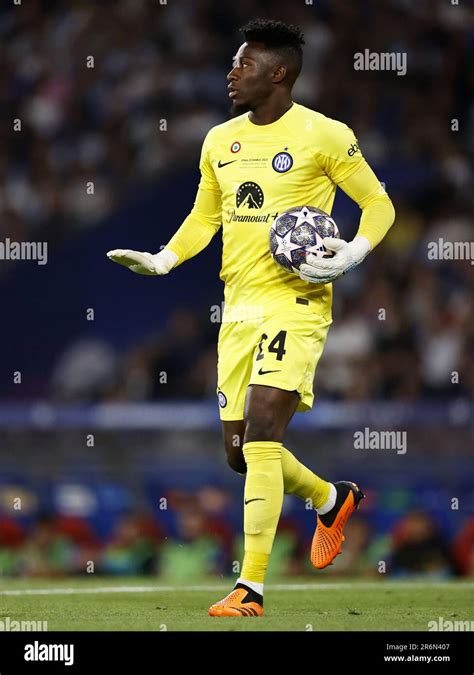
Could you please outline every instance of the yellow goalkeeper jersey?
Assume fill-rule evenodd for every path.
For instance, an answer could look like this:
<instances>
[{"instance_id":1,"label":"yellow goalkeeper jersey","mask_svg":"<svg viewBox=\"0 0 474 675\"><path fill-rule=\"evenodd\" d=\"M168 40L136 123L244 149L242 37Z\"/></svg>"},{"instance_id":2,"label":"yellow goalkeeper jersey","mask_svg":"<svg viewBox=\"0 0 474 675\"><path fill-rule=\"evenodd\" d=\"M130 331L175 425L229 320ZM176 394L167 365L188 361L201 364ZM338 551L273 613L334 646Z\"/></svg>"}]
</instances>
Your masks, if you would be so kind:
<instances>
[{"instance_id":1,"label":"yellow goalkeeper jersey","mask_svg":"<svg viewBox=\"0 0 474 675\"><path fill-rule=\"evenodd\" d=\"M195 205L189 217L216 232L222 224L223 250L220 278L225 282L223 322L255 318L292 309L327 316L331 314L332 284L310 284L283 270L272 259L269 248L269 229L275 217L291 207L309 205L331 213L337 186L354 174L363 172L362 201L385 192L364 159L352 130L344 124L294 102L292 107L275 122L267 125L256 125L244 114L212 128L207 135L203 144L200 163L201 179ZM178 232L167 246L183 258Z\"/></svg>"}]
</instances>

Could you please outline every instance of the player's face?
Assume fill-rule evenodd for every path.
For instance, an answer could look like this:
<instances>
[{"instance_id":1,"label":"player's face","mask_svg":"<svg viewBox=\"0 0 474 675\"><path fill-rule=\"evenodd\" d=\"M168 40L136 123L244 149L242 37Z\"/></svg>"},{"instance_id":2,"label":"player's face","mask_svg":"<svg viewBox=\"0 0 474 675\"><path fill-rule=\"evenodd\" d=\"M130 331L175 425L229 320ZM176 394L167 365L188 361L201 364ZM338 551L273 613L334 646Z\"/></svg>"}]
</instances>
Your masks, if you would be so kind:
<instances>
[{"instance_id":1,"label":"player's face","mask_svg":"<svg viewBox=\"0 0 474 675\"><path fill-rule=\"evenodd\" d=\"M268 97L273 89L272 77L275 65L273 56L259 43L250 43L244 42L233 59L233 67L227 76L229 96L232 102L231 113L236 114L241 114L255 108L260 102Z\"/></svg>"}]
</instances>

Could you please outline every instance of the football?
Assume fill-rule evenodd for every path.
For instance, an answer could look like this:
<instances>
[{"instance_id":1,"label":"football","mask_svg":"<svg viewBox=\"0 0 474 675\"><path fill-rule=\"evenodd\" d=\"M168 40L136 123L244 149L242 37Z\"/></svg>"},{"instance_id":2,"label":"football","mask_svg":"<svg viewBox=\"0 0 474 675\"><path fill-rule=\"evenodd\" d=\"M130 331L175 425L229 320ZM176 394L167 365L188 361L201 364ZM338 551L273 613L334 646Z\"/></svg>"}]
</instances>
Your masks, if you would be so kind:
<instances>
[{"instance_id":1,"label":"football","mask_svg":"<svg viewBox=\"0 0 474 675\"><path fill-rule=\"evenodd\" d=\"M288 272L297 274L301 264L305 262L307 253L311 253L318 257L332 257L333 252L327 250L322 241L324 237L340 237L338 228L334 220L326 212L311 206L298 206L287 210L276 218L271 225L269 235L270 252L276 263Z\"/></svg>"}]
</instances>

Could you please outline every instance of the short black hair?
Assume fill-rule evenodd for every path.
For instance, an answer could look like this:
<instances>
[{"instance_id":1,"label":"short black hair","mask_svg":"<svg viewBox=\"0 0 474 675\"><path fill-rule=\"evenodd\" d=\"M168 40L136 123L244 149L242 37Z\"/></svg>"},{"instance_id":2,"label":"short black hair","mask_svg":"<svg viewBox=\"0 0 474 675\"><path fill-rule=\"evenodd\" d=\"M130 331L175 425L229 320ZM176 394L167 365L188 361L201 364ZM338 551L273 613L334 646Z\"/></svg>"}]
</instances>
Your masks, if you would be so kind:
<instances>
[{"instance_id":1,"label":"short black hair","mask_svg":"<svg viewBox=\"0 0 474 675\"><path fill-rule=\"evenodd\" d=\"M284 49L291 50L302 56L302 45L305 44L304 37L299 27L286 24L282 21L265 19L260 19L252 20L239 29L246 41L254 41L263 43L266 48L275 50Z\"/></svg>"},{"instance_id":2,"label":"short black hair","mask_svg":"<svg viewBox=\"0 0 474 675\"><path fill-rule=\"evenodd\" d=\"M276 20L258 18L250 21L239 29L246 42L258 42L263 44L266 49L277 52L282 56L289 60L290 70L289 74L290 84L292 85L298 76L301 70L303 53L302 47L305 43L304 36L299 27Z\"/></svg>"}]
</instances>

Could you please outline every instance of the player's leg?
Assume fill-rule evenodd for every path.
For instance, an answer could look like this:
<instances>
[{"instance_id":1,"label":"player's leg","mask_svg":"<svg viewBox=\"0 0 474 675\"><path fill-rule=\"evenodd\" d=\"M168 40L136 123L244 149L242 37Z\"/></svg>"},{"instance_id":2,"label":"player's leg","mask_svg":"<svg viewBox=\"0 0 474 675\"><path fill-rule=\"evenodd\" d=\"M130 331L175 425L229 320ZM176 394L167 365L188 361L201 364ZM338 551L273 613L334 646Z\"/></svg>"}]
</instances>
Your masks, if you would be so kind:
<instances>
[{"instance_id":1,"label":"player's leg","mask_svg":"<svg viewBox=\"0 0 474 675\"><path fill-rule=\"evenodd\" d=\"M276 315L266 324L256 359L261 367L254 363L250 383L260 383L263 379L268 384L288 390L297 390L301 397L296 411L311 409L314 399L313 386L317 364L322 354L331 320L329 316L319 316L302 308L294 312ZM314 566L321 569L331 564L340 551L343 540L343 531L346 521L364 496L356 484L346 481L331 484L320 478L307 469L290 452L282 450L282 467L285 484L285 492L295 494L309 502L317 512L317 525L311 548L311 560Z\"/></svg>"},{"instance_id":2,"label":"player's leg","mask_svg":"<svg viewBox=\"0 0 474 675\"><path fill-rule=\"evenodd\" d=\"M328 500L331 485L309 469L294 456L290 450L283 446L281 454L282 469L284 485L284 493L288 495L294 495L304 501L314 509L319 511L323 515L331 504ZM244 440L245 426L245 421L242 419L233 421L223 421L222 424L224 441L228 464L232 470L241 475L245 476L247 468L242 448Z\"/></svg>"},{"instance_id":3,"label":"player's leg","mask_svg":"<svg viewBox=\"0 0 474 675\"><path fill-rule=\"evenodd\" d=\"M208 612L213 616L254 616L263 614L263 583L281 511L284 491L281 462L282 440L287 424L298 404L299 398L298 392L257 385L247 389L244 413L244 443L242 449L247 469L244 496L244 518L245 552L241 575L231 593L225 598L212 606ZM230 433L232 429L230 424L227 428Z\"/></svg>"},{"instance_id":4,"label":"player's leg","mask_svg":"<svg viewBox=\"0 0 474 675\"><path fill-rule=\"evenodd\" d=\"M313 540L312 559L316 567L323 567L329 564L340 548L344 523L363 495L353 483L330 484L317 476L298 461L281 443L285 429L296 409L303 410L311 408L313 399L312 386L316 364L321 354L330 321L325 320L315 326L314 316L310 317L311 329L301 316L292 321L286 316L274 316L260 334L254 354L250 384L259 385L247 387L244 428L253 417L253 421L245 440L248 444L256 443L252 438L261 437L255 454L255 446L249 445L244 457L248 469L247 455L258 461L265 461L271 473L275 471L275 458L280 455L280 478L285 492L310 501L320 517L324 516L326 531L319 527ZM222 360L220 380L234 403L234 408L229 410L227 396L220 401L227 455L231 467L243 474L242 420L230 416L243 410L242 388L244 368L248 371L248 364L241 361L224 374L223 366L234 361L242 346L252 337L247 323L244 335L232 329L232 337L237 336L240 342L234 344L235 350L224 350L224 343L227 347L232 343L227 335L220 352L229 356ZM261 613L256 609L258 601L250 608L249 603L261 587L268 557L255 550L246 561L245 574L251 578L247 580L254 588L237 588L226 598L212 606L209 613L214 616L244 615L249 616ZM315 553L322 548L325 555L317 564ZM275 417L268 413L267 409L275 409ZM273 400L269 391L276 390ZM264 369L260 361L266 357ZM266 351L261 347L266 339ZM274 364L268 358L279 361ZM256 415L248 414L255 409ZM282 359L288 353L290 358Z\"/></svg>"},{"instance_id":5,"label":"player's leg","mask_svg":"<svg viewBox=\"0 0 474 675\"><path fill-rule=\"evenodd\" d=\"M301 401L300 394L296 391L288 391L273 387L257 385L250 385L247 392L245 414L245 430L244 443L255 441L258 437L269 440L270 437L281 444L287 427ZM315 474L300 462L296 458L287 448L281 445L281 460L284 488L284 494L293 494L311 504L314 509L319 509L324 513L336 500L327 500L332 493L331 484Z\"/></svg>"},{"instance_id":6,"label":"player's leg","mask_svg":"<svg viewBox=\"0 0 474 675\"><path fill-rule=\"evenodd\" d=\"M246 474L247 469L242 449L245 429L244 418L237 420L222 421L222 428L227 461L231 469L237 473L242 475Z\"/></svg>"},{"instance_id":7,"label":"player's leg","mask_svg":"<svg viewBox=\"0 0 474 675\"><path fill-rule=\"evenodd\" d=\"M249 379L256 384L270 384L285 390L290 390L294 387L298 391L300 398L297 409L303 411L311 408L314 400L313 384L316 367L323 350L330 324L330 318L309 313L306 307L300 306L297 312L281 315L275 315L256 328L256 348L253 354L253 362ZM329 494L329 483L320 479L296 459L288 449L282 448L282 463L285 494L293 494L313 505L313 509L327 508L326 502ZM239 420L237 430L231 429L224 434L230 466L243 467L242 438L243 421ZM255 338L249 330L252 326L247 322L244 334L243 327L231 333L236 335L238 340L229 345L227 334L224 335L222 352L226 354L222 361L223 365L236 359L236 354L241 353L243 345ZM238 410L243 412L244 398L242 392L244 378L237 379L237 387L234 381L237 373L243 373L242 362L239 361L238 368L234 368L231 377L221 379L233 394L232 400L238 400ZM221 418L230 413L229 408L221 410ZM285 424L288 424L295 411L293 407ZM248 365L246 360L245 376L247 377ZM242 467L238 472L243 474Z\"/></svg>"},{"instance_id":8,"label":"player's leg","mask_svg":"<svg viewBox=\"0 0 474 675\"><path fill-rule=\"evenodd\" d=\"M331 484L317 476L295 458L293 454L282 445L284 433L300 401L299 393L266 386L252 385L248 387L245 405L245 420L223 421L224 438L229 465L240 474L244 473L244 459L247 471L244 500L245 555L241 574L230 594L212 606L209 611L211 616L254 616L263 614L263 583L281 510L283 491L309 501L319 514L328 514L333 519L336 514L340 524L342 512L349 516L347 494L353 490L346 488L346 483ZM340 542L335 542L336 546L340 548ZM257 492L260 496L255 497L253 492Z\"/></svg>"},{"instance_id":9,"label":"player's leg","mask_svg":"<svg viewBox=\"0 0 474 675\"><path fill-rule=\"evenodd\" d=\"M300 393L264 385L250 385L247 390L243 421L224 421L223 426L229 465L243 474L242 458L247 467L244 496L244 517L245 551L241 574L230 594L212 606L209 611L211 616L254 616L263 614L263 586L283 501L284 485L283 465L287 470L289 486L294 490L301 489L306 497L321 505L326 502L331 486L304 467L282 444L286 428L300 401Z\"/></svg>"},{"instance_id":10,"label":"player's leg","mask_svg":"<svg viewBox=\"0 0 474 675\"><path fill-rule=\"evenodd\" d=\"M292 455L283 445L283 438L288 423L300 402L300 395L296 390L290 391L270 386L250 385L247 392L244 415L245 425L243 452L247 466L244 503L245 552L241 575L235 587L249 591L246 600L263 604L263 584L281 510L285 483L289 493L298 493L310 501L319 514L339 513L341 507L347 512L350 501L345 499L348 493L352 494L345 484L333 485L311 472ZM341 542L332 542L339 550ZM344 495L344 500L339 504L340 498ZM327 545L325 553L330 553Z\"/></svg>"},{"instance_id":11,"label":"player's leg","mask_svg":"<svg viewBox=\"0 0 474 675\"><path fill-rule=\"evenodd\" d=\"M311 471L303 464L286 448L282 447L281 459L284 484L284 493L294 495L305 501L316 509L324 505L330 489L324 487L329 484ZM247 468L243 452L243 447L245 428L245 419L231 421L222 421L222 428L227 461L230 468L240 475L246 475ZM287 421L287 427L293 416L294 410Z\"/></svg>"},{"instance_id":12,"label":"player's leg","mask_svg":"<svg viewBox=\"0 0 474 675\"><path fill-rule=\"evenodd\" d=\"M256 342L258 342L258 325L249 321L223 324L219 332L218 351L218 382L217 393L227 459L231 468L238 473L245 475L248 470L242 450L245 431L244 411L246 394L252 368ZM237 588L225 598L208 609L211 616L257 616L262 614L262 605L244 600L249 592L241 588Z\"/></svg>"},{"instance_id":13,"label":"player's leg","mask_svg":"<svg viewBox=\"0 0 474 675\"><path fill-rule=\"evenodd\" d=\"M287 425L299 403L299 393L263 385L249 385L247 392L244 414L245 427L243 451L247 467L244 495L244 556L241 573L236 585L248 594L244 601L250 600L263 607L263 586L282 506L284 493L284 480L282 466L282 442Z\"/></svg>"}]
</instances>

